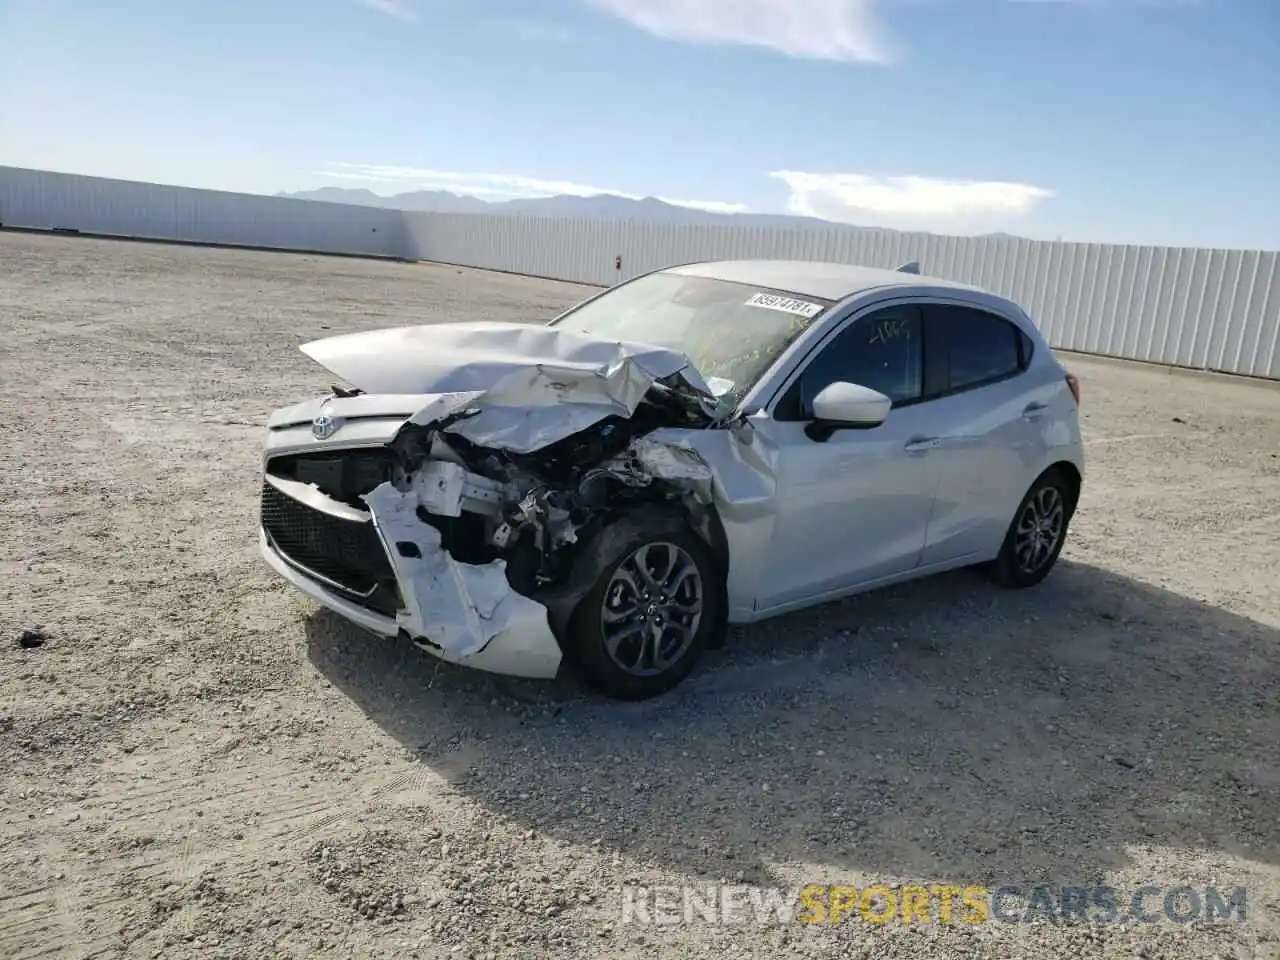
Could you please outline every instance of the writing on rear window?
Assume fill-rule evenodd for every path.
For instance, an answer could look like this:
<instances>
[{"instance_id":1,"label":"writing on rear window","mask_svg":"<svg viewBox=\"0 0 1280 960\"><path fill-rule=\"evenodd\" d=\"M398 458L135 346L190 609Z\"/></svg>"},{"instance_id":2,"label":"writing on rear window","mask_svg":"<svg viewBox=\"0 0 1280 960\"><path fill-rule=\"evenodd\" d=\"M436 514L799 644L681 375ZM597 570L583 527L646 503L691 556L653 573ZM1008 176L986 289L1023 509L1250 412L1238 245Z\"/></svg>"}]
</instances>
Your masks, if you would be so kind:
<instances>
[{"instance_id":1,"label":"writing on rear window","mask_svg":"<svg viewBox=\"0 0 1280 960\"><path fill-rule=\"evenodd\" d=\"M811 319L821 312L823 308L821 305L801 300L773 294L763 293L755 293L744 305L771 309Z\"/></svg>"}]
</instances>

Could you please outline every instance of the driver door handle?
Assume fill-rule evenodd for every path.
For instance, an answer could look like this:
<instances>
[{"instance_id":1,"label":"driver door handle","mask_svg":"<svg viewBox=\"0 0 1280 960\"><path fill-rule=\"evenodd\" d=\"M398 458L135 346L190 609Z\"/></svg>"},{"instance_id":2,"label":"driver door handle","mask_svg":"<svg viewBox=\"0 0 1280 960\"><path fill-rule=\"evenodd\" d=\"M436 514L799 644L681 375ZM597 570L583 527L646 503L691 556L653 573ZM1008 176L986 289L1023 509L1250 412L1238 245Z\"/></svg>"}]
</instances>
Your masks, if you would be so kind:
<instances>
[{"instance_id":1,"label":"driver door handle","mask_svg":"<svg viewBox=\"0 0 1280 960\"><path fill-rule=\"evenodd\" d=\"M1024 409L1022 415L1024 419L1031 420L1038 419L1046 411L1048 404L1040 402L1030 402Z\"/></svg>"},{"instance_id":2,"label":"driver door handle","mask_svg":"<svg viewBox=\"0 0 1280 960\"><path fill-rule=\"evenodd\" d=\"M939 448L944 444L942 438L936 437L915 437L906 443L905 448L906 452L911 453L920 453Z\"/></svg>"}]
</instances>

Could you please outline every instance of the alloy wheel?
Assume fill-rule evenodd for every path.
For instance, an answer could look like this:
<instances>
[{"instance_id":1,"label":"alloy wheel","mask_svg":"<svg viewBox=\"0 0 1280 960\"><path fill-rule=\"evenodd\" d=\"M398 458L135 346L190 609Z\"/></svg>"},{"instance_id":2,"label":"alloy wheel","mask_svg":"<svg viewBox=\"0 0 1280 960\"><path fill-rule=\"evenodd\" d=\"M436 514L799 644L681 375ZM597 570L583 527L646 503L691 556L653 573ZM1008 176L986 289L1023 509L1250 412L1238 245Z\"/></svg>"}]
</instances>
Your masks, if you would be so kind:
<instances>
[{"instance_id":1,"label":"alloy wheel","mask_svg":"<svg viewBox=\"0 0 1280 960\"><path fill-rule=\"evenodd\" d=\"M614 571L606 588L601 613L601 630L608 656L620 669L634 676L652 676L668 669L689 649L699 628L704 608L704 583L696 562L685 550L670 542L656 541L641 546L625 558Z\"/></svg>"},{"instance_id":2,"label":"alloy wheel","mask_svg":"<svg viewBox=\"0 0 1280 960\"><path fill-rule=\"evenodd\" d=\"M1015 534L1015 561L1022 572L1028 575L1036 573L1053 555L1064 533L1066 512L1064 500L1060 491L1055 486L1045 486L1035 492L1026 503L1019 518Z\"/></svg>"}]
</instances>

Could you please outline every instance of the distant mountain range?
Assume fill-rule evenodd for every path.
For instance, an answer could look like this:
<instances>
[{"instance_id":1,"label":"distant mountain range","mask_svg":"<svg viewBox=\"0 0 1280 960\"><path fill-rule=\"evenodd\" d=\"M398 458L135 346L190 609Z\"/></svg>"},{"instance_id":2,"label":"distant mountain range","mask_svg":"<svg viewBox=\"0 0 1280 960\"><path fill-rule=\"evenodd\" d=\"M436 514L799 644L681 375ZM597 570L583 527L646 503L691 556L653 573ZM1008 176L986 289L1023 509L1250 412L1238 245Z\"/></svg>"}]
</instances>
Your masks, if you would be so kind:
<instances>
[{"instance_id":1,"label":"distant mountain range","mask_svg":"<svg viewBox=\"0 0 1280 960\"><path fill-rule=\"evenodd\" d=\"M280 197L423 212L491 214L618 220L639 220L651 222L855 232L875 229L808 217L779 214L721 213L674 205L655 198L634 199L612 195L581 196L563 195L492 202L439 190L423 190L384 196L359 188L325 187L313 190L276 193ZM993 233L986 236L1012 238L1009 234Z\"/></svg>"}]
</instances>

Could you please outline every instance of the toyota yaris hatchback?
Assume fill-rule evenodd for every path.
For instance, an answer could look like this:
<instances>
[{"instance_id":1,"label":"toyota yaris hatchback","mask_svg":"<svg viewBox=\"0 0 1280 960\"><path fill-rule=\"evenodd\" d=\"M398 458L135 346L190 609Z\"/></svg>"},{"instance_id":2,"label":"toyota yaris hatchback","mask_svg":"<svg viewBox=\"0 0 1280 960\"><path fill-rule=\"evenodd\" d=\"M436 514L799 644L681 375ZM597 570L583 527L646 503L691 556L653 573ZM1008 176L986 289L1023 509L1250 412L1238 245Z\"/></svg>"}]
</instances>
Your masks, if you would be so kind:
<instances>
[{"instance_id":1,"label":"toyota yaris hatchback","mask_svg":"<svg viewBox=\"0 0 1280 960\"><path fill-rule=\"evenodd\" d=\"M359 333L310 342L301 349L344 382L327 395L272 414L263 459L260 544L264 558L282 577L333 611L378 635L405 636L445 660L514 676L551 677L567 664L609 696L639 700L676 685L731 623L744 624L870 589L968 565L981 565L1002 585L1026 588L1045 578L1059 556L1081 489L1083 466L1076 385L1018 305L980 289L909 273L809 262L739 261L684 265L639 277L581 303L545 326L470 322Z\"/></svg>"}]
</instances>

